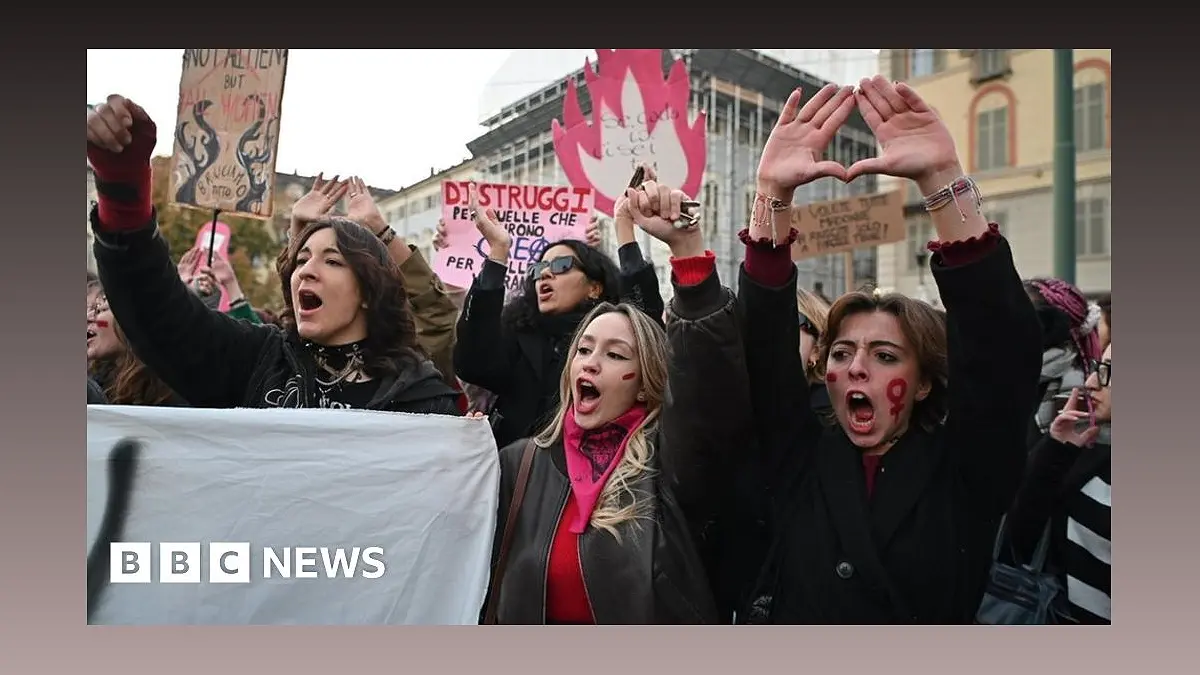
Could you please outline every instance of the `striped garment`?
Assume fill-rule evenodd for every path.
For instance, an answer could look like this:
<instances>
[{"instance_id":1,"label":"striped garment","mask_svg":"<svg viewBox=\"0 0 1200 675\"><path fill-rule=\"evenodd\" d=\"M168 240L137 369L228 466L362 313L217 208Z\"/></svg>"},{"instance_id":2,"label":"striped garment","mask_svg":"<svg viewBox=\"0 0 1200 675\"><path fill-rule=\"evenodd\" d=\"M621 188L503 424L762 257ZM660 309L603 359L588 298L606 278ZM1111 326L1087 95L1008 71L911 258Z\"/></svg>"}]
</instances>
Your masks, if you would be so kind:
<instances>
[{"instance_id":1,"label":"striped garment","mask_svg":"<svg viewBox=\"0 0 1200 675\"><path fill-rule=\"evenodd\" d=\"M1061 543L1060 558L1065 574L1067 593L1073 618L1080 624L1111 624L1111 461L1106 461L1094 468L1094 474L1079 490L1065 497L1065 536L1058 539Z\"/></svg>"}]
</instances>

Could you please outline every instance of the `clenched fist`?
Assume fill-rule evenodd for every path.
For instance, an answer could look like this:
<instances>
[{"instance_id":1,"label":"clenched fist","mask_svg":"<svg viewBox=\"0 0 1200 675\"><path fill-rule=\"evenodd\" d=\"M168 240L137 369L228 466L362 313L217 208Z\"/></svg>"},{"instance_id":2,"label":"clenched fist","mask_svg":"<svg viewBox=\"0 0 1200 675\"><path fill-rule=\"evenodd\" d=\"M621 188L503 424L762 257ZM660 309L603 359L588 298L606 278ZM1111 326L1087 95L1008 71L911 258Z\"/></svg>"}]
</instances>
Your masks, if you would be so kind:
<instances>
[{"instance_id":1,"label":"clenched fist","mask_svg":"<svg viewBox=\"0 0 1200 675\"><path fill-rule=\"evenodd\" d=\"M156 125L143 108L125 97L116 94L108 96L107 101L87 110L87 136L89 157L96 149L115 154L119 154L128 151L137 156L143 156L148 159L153 150L157 133Z\"/></svg>"}]
</instances>

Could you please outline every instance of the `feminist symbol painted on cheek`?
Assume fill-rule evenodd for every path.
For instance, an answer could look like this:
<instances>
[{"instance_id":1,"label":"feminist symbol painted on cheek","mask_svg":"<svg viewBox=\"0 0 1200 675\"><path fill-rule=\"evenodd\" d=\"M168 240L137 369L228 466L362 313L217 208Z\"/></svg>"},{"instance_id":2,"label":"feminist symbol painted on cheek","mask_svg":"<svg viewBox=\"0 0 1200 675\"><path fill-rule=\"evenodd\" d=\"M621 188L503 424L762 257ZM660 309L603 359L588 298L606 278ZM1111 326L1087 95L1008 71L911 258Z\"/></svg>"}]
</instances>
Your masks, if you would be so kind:
<instances>
[{"instance_id":1,"label":"feminist symbol painted on cheek","mask_svg":"<svg viewBox=\"0 0 1200 675\"><path fill-rule=\"evenodd\" d=\"M894 420L903 410L905 406L904 397L907 392L908 384L903 378L897 378L888 383L886 394L888 399L892 405L889 411Z\"/></svg>"}]
</instances>

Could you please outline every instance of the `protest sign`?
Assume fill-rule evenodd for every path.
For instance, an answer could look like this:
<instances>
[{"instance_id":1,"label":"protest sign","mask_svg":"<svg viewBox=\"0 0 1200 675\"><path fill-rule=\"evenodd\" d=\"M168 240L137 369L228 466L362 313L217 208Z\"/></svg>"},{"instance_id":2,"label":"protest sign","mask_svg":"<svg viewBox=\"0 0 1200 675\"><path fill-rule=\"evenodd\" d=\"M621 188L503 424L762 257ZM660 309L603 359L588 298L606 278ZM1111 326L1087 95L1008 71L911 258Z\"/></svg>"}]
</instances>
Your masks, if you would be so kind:
<instances>
[{"instance_id":1,"label":"protest sign","mask_svg":"<svg viewBox=\"0 0 1200 675\"><path fill-rule=\"evenodd\" d=\"M170 187L173 203L247 217L270 218L273 208L273 189L281 107L288 56L287 49L185 49L183 58Z\"/></svg>"},{"instance_id":2,"label":"protest sign","mask_svg":"<svg viewBox=\"0 0 1200 675\"><path fill-rule=\"evenodd\" d=\"M595 202L594 190L584 187L522 185L478 183L480 209L495 209L500 223L514 239L509 254L506 287L510 293L520 288L530 265L540 259L541 254L554 242L564 239L586 240L586 230ZM447 181L442 184L446 247L436 253L433 270L445 283L468 289L480 271L489 251L489 247L470 217L468 182Z\"/></svg>"},{"instance_id":3,"label":"protest sign","mask_svg":"<svg viewBox=\"0 0 1200 675\"><path fill-rule=\"evenodd\" d=\"M799 260L834 253L844 253L863 246L888 244L906 240L906 229L904 215L904 190L886 192L791 207L791 224L799 233L792 247L792 259Z\"/></svg>"},{"instance_id":4,"label":"protest sign","mask_svg":"<svg viewBox=\"0 0 1200 675\"><path fill-rule=\"evenodd\" d=\"M136 625L221 624L416 624L475 625L487 587L498 500L499 468L496 444L487 422L457 417L348 410L284 409L207 409L92 405L87 408L87 541L89 554L89 623Z\"/></svg>"},{"instance_id":5,"label":"protest sign","mask_svg":"<svg viewBox=\"0 0 1200 675\"><path fill-rule=\"evenodd\" d=\"M645 162L655 169L660 182L681 190L692 198L697 197L705 169L706 157L706 123L703 111L690 120L690 81L687 68L683 60L676 60L664 81L663 72L663 50L659 49L597 50L598 73L585 61L584 73L591 106L591 122L581 112L574 79L569 80L563 107L563 121L552 120L552 133L557 161L571 184L595 189L596 210L612 217L616 199L623 195L637 166Z\"/></svg>"}]
</instances>

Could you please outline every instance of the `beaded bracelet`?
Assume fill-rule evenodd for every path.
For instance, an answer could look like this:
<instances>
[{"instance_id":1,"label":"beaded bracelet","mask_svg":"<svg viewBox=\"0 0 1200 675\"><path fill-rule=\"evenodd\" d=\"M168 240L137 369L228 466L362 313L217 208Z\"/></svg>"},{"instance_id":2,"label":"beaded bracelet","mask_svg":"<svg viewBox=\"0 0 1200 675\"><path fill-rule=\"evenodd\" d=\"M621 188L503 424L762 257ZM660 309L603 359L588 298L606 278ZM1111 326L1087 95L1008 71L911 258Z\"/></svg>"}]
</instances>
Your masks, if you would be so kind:
<instances>
[{"instance_id":1,"label":"beaded bracelet","mask_svg":"<svg viewBox=\"0 0 1200 675\"><path fill-rule=\"evenodd\" d=\"M958 210L964 223L967 217L958 201L958 197L971 192L976 200L977 213L981 213L982 209L983 197L975 181L970 176L964 176L954 180L941 189L930 195L924 197L924 207L927 212L932 212L940 209L953 202Z\"/></svg>"},{"instance_id":2,"label":"beaded bracelet","mask_svg":"<svg viewBox=\"0 0 1200 675\"><path fill-rule=\"evenodd\" d=\"M791 210L791 204L782 200L756 192L751 221L751 227L761 227L769 223L763 219L768 217L772 235L772 246L776 248L778 238L776 214Z\"/></svg>"}]
</instances>

